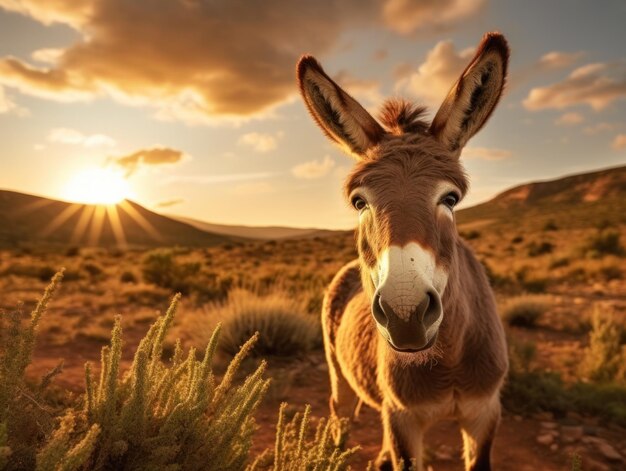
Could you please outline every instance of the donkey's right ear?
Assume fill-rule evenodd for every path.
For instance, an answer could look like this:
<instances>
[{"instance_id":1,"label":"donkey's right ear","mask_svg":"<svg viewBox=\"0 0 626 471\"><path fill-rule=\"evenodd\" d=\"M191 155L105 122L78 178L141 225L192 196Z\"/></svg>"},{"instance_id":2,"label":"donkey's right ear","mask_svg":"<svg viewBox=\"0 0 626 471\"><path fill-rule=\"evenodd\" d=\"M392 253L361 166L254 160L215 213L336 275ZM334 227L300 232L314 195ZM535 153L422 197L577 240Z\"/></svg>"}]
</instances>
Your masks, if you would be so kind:
<instances>
[{"instance_id":1,"label":"donkey's right ear","mask_svg":"<svg viewBox=\"0 0 626 471\"><path fill-rule=\"evenodd\" d=\"M356 157L361 158L373 147L378 143L385 133L380 124L354 99L330 78L324 71L315 58L307 55L302 57L297 66L297 76L301 94L310 113L326 135Z\"/></svg>"}]
</instances>

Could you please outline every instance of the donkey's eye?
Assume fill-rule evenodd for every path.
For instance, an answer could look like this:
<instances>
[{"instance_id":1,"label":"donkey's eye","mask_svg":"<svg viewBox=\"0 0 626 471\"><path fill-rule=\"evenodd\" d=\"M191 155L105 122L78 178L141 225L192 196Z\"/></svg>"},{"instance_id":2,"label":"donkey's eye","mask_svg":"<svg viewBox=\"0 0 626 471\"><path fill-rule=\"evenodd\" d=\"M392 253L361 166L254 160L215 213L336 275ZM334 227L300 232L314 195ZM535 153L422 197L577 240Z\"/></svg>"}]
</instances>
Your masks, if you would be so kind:
<instances>
[{"instance_id":1,"label":"donkey's eye","mask_svg":"<svg viewBox=\"0 0 626 471\"><path fill-rule=\"evenodd\" d=\"M353 196L351 203L354 208L359 211L363 210L367 207L367 203L366 202L363 198L359 196L355 196L354 198Z\"/></svg>"},{"instance_id":2,"label":"donkey's eye","mask_svg":"<svg viewBox=\"0 0 626 471\"><path fill-rule=\"evenodd\" d=\"M452 192L451 192L442 198L441 203L448 207L449 209L453 209L458 202L459 201L459 197L456 193Z\"/></svg>"}]
</instances>

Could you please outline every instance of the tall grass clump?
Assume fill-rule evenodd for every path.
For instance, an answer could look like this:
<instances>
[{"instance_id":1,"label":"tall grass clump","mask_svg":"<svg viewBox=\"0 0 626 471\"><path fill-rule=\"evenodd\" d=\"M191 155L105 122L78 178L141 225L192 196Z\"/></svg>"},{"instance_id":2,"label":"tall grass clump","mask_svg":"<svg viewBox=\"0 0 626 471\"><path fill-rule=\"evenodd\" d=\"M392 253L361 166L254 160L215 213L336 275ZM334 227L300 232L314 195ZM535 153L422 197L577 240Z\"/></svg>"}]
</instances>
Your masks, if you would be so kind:
<instances>
[{"instance_id":1,"label":"tall grass clump","mask_svg":"<svg viewBox=\"0 0 626 471\"><path fill-rule=\"evenodd\" d=\"M501 317L508 325L513 326L530 328L536 326L537 322L548 309L548 304L546 296L534 295L522 295L509 298L504 301L500 307L500 311Z\"/></svg>"},{"instance_id":2,"label":"tall grass clump","mask_svg":"<svg viewBox=\"0 0 626 471\"><path fill-rule=\"evenodd\" d=\"M52 420L49 409L40 404L40 393L55 375L60 371L60 367L53 370L44 378L39 386L34 388L24 380L24 373L31 361L38 325L54 293L58 289L64 273L60 272L55 275L31 314L25 326L22 322L22 307L11 313L0 312L1 341L0 354L0 470L8 467L10 462L19 463L18 467L32 468L34 464L34 449L36 445L36 435L49 431Z\"/></svg>"},{"instance_id":3,"label":"tall grass clump","mask_svg":"<svg viewBox=\"0 0 626 471\"><path fill-rule=\"evenodd\" d=\"M597 230L597 233L590 237L583 247L583 251L589 256L596 257L606 255L624 255L625 250L620 241L620 233L617 229L605 228Z\"/></svg>"},{"instance_id":4,"label":"tall grass clump","mask_svg":"<svg viewBox=\"0 0 626 471\"><path fill-rule=\"evenodd\" d=\"M271 470L276 471L290 471L313 470L343 471L349 469L348 462L360 447L345 450L335 445L335 430L340 435L336 438L340 442L346 441L343 435L347 429L347 419L341 419L331 418L330 420L320 419L313 435L311 437L310 406L306 406L304 413L298 413L289 421L286 416L287 403L282 403L280 408L276 436L275 447L265 449L245 471Z\"/></svg>"},{"instance_id":5,"label":"tall grass clump","mask_svg":"<svg viewBox=\"0 0 626 471\"><path fill-rule=\"evenodd\" d=\"M59 412L46 407L43 398L28 393L23 374L31 359L38 322L61 278L61 274L57 274L32 314L28 325L22 328L20 316L14 315L2 323L3 338L10 339L2 344L0 362L0 470L75 471L96 469L103 470L198 470L243 471L271 458L270 453L265 453L256 460L249 453L256 428L254 414L269 387L269 379L264 378L266 365L264 361L242 381L234 381L243 361L260 337L257 332L244 342L220 379L213 373L212 364L220 335L219 324L213 331L199 360L193 347L186 354L178 340L170 361L162 362L164 342L173 320L181 295L176 295L166 313L158 318L138 345L128 372L121 373L122 341L121 317L115 319L109 344L102 349L99 373L95 374L90 363L85 364L85 394ZM329 438L329 430L336 422L321 424L315 437L308 438L308 408L304 416L287 423L281 408L277 439L281 445L277 463L286 463L293 458L304 464L311 463L314 467L272 467L276 470L307 469L345 469L350 453L342 452ZM25 424L22 396L37 406L38 424L46 414L50 416L50 427L31 428ZM42 388L56 372L56 368L44 378Z\"/></svg>"},{"instance_id":6,"label":"tall grass clump","mask_svg":"<svg viewBox=\"0 0 626 471\"><path fill-rule=\"evenodd\" d=\"M621 345L621 327L615 320L611 312L602 312L596 306L592 318L592 328L589 334L589 345L585 350L580 372L584 377L597 382L626 382L626 347Z\"/></svg>"},{"instance_id":7,"label":"tall grass clump","mask_svg":"<svg viewBox=\"0 0 626 471\"><path fill-rule=\"evenodd\" d=\"M180 262L176 260L174 251L166 249L157 249L146 254L143 259L142 264L142 272L144 280L157 286L186 294L190 292L195 286L193 279L200 271L201 265L196 262Z\"/></svg>"},{"instance_id":8,"label":"tall grass clump","mask_svg":"<svg viewBox=\"0 0 626 471\"><path fill-rule=\"evenodd\" d=\"M222 325L222 340L219 348L229 354L234 354L246 339L258 331L259 336L252 352L253 355L266 355L287 356L307 352L321 345L321 333L317 318L307 314L305 303L283 291L275 289L263 294L242 288L237 288L230 291L227 298L224 302L211 305L204 315L189 320L187 327L189 334L199 342L203 342L210 331L210 324L219 321Z\"/></svg>"}]
</instances>

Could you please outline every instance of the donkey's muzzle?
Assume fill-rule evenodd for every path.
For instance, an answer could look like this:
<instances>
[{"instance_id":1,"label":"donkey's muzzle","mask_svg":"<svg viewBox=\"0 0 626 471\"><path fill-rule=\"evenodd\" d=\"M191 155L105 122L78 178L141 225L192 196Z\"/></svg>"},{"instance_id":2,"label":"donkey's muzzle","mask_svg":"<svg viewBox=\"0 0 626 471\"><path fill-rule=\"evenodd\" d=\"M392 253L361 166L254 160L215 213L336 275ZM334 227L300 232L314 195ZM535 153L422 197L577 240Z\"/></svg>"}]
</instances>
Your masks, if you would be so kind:
<instances>
[{"instance_id":1,"label":"donkey's muzzle","mask_svg":"<svg viewBox=\"0 0 626 471\"><path fill-rule=\"evenodd\" d=\"M436 339L442 314L442 304L439 294L433 290L427 292L419 303L410 310L408 316L401 316L396 313L389 302L383 298L378 290L374 297L372 307L372 312L381 333L393 349L403 352L417 352L431 347Z\"/></svg>"}]
</instances>

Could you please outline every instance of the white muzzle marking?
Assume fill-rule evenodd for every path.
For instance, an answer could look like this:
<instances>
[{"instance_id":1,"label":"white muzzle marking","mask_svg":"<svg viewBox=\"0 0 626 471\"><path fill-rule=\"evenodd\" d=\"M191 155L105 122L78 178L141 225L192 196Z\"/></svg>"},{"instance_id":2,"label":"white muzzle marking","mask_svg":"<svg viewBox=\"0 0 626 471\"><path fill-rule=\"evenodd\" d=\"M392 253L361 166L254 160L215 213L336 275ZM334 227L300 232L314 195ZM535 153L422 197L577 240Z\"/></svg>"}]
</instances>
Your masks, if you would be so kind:
<instances>
[{"instance_id":1,"label":"white muzzle marking","mask_svg":"<svg viewBox=\"0 0 626 471\"><path fill-rule=\"evenodd\" d=\"M372 279L382 298L390 305L394 312L401 320L408 321L411 314L424 298L428 291L435 290L441 297L447 283L448 274L436 264L433 254L416 243L412 242L403 247L391 246L382 253L379 260L379 268L378 273L372 273Z\"/></svg>"}]
</instances>

